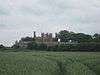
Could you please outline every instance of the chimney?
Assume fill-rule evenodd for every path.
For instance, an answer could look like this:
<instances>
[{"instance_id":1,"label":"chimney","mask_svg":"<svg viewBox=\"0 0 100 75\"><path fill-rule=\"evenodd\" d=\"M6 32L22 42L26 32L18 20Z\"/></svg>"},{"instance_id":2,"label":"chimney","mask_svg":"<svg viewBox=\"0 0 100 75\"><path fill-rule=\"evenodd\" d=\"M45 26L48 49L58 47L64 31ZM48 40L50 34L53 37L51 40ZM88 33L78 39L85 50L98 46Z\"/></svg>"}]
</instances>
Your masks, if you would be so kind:
<instances>
[{"instance_id":1,"label":"chimney","mask_svg":"<svg viewBox=\"0 0 100 75\"><path fill-rule=\"evenodd\" d=\"M41 37L43 38L45 34L43 33L41 33Z\"/></svg>"},{"instance_id":2,"label":"chimney","mask_svg":"<svg viewBox=\"0 0 100 75\"><path fill-rule=\"evenodd\" d=\"M34 30L34 38L36 38L36 32Z\"/></svg>"},{"instance_id":3,"label":"chimney","mask_svg":"<svg viewBox=\"0 0 100 75\"><path fill-rule=\"evenodd\" d=\"M58 38L58 34L56 32L55 34L55 38Z\"/></svg>"},{"instance_id":4,"label":"chimney","mask_svg":"<svg viewBox=\"0 0 100 75\"><path fill-rule=\"evenodd\" d=\"M49 38L52 38L52 33L49 33Z\"/></svg>"}]
</instances>

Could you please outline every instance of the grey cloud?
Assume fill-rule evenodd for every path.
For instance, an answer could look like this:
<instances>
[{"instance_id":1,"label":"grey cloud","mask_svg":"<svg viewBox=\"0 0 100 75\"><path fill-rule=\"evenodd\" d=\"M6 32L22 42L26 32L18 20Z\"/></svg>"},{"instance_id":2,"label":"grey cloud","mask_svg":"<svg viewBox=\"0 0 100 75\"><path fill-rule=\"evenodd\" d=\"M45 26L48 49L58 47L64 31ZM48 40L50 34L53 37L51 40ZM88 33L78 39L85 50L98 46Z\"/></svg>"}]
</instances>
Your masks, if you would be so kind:
<instances>
[{"instance_id":1,"label":"grey cloud","mask_svg":"<svg viewBox=\"0 0 100 75\"><path fill-rule=\"evenodd\" d=\"M8 25L2 24L0 24L0 29L3 28L4 28Z\"/></svg>"},{"instance_id":2,"label":"grey cloud","mask_svg":"<svg viewBox=\"0 0 100 75\"><path fill-rule=\"evenodd\" d=\"M0 7L0 13L1 17L3 15L8 15L9 14L4 8Z\"/></svg>"},{"instance_id":3,"label":"grey cloud","mask_svg":"<svg viewBox=\"0 0 100 75\"><path fill-rule=\"evenodd\" d=\"M29 8L31 7L21 7L20 10L22 14L27 15L32 15L39 16L44 15L43 11L41 11L43 10L37 7Z\"/></svg>"},{"instance_id":4,"label":"grey cloud","mask_svg":"<svg viewBox=\"0 0 100 75\"><path fill-rule=\"evenodd\" d=\"M82 32L89 33L89 34L97 32L100 33L100 14L99 16L100 10L100 1L98 0L21 0L23 1L19 0L0 0L0 34L0 42L3 42L4 45L5 43L1 40L6 40L11 43L12 42L14 42L10 40L20 39L23 36L27 36L27 35L31 36L34 30L38 32L36 33L43 32L52 32L54 33L60 31L58 30L66 29L65 24L68 24L69 26L69 28L67 29L77 32ZM6 38L6 34L8 34L11 36L8 38L10 39ZM34 26L35 24L39 24L38 26ZM30 32L31 34L29 34Z\"/></svg>"}]
</instances>

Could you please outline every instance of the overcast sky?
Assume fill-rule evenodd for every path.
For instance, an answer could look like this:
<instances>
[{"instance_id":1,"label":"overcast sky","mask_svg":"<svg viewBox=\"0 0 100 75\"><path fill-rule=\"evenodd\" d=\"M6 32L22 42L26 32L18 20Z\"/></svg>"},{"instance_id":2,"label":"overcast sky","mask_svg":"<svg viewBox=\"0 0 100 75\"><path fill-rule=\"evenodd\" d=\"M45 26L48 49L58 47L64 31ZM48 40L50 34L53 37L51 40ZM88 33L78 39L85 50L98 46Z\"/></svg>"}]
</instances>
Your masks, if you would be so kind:
<instances>
[{"instance_id":1,"label":"overcast sky","mask_svg":"<svg viewBox=\"0 0 100 75\"><path fill-rule=\"evenodd\" d=\"M50 32L54 33L59 31L63 29L65 29L77 32L82 32L90 34L99 33L100 33L100 0L0 0L0 44L4 44L6 46L12 45L14 42L14 41L19 39L22 37L29 36L33 36L33 31L37 31L38 34L42 32ZM67 23L67 27L66 25Z\"/></svg>"}]
</instances>

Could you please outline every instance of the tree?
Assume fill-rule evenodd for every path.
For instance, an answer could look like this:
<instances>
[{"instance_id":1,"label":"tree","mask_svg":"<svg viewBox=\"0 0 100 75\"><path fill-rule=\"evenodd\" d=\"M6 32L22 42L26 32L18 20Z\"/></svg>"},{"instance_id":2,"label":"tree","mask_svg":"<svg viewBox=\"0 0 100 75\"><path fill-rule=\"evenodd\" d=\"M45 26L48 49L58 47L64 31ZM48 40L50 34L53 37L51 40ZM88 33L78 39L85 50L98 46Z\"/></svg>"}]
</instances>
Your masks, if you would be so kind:
<instances>
[{"instance_id":1,"label":"tree","mask_svg":"<svg viewBox=\"0 0 100 75\"><path fill-rule=\"evenodd\" d=\"M28 44L27 49L36 50L46 50L47 49L47 45L42 43L40 45L39 43L37 44L36 42L32 42Z\"/></svg>"},{"instance_id":2,"label":"tree","mask_svg":"<svg viewBox=\"0 0 100 75\"><path fill-rule=\"evenodd\" d=\"M92 37L93 36L82 33L77 33L75 36L75 40L79 42L79 43L84 42L91 42L92 41Z\"/></svg>"},{"instance_id":3,"label":"tree","mask_svg":"<svg viewBox=\"0 0 100 75\"><path fill-rule=\"evenodd\" d=\"M11 47L17 49L19 48L19 45L18 41L15 41L15 44Z\"/></svg>"},{"instance_id":4,"label":"tree","mask_svg":"<svg viewBox=\"0 0 100 75\"><path fill-rule=\"evenodd\" d=\"M30 37L24 37L26 38L21 38L22 41L35 41L35 39Z\"/></svg>"},{"instance_id":5,"label":"tree","mask_svg":"<svg viewBox=\"0 0 100 75\"><path fill-rule=\"evenodd\" d=\"M34 49L37 49L38 44L34 42L30 42L32 43L28 43L27 49L32 49L30 50Z\"/></svg>"},{"instance_id":6,"label":"tree","mask_svg":"<svg viewBox=\"0 0 100 75\"><path fill-rule=\"evenodd\" d=\"M1 44L0 46L0 50L1 49L6 47Z\"/></svg>"},{"instance_id":7,"label":"tree","mask_svg":"<svg viewBox=\"0 0 100 75\"><path fill-rule=\"evenodd\" d=\"M97 33L93 35L94 39L94 42L100 42L100 34L97 34Z\"/></svg>"},{"instance_id":8,"label":"tree","mask_svg":"<svg viewBox=\"0 0 100 75\"><path fill-rule=\"evenodd\" d=\"M70 39L70 32L66 30L62 30L64 31L60 31L58 34L58 36L61 40L61 42L68 42Z\"/></svg>"},{"instance_id":9,"label":"tree","mask_svg":"<svg viewBox=\"0 0 100 75\"><path fill-rule=\"evenodd\" d=\"M64 30L59 32L58 36L61 40L61 42L68 42L70 40L74 42L80 42L78 43L85 42L91 42L92 41L92 37L93 36L82 33L77 33L71 32Z\"/></svg>"}]
</instances>

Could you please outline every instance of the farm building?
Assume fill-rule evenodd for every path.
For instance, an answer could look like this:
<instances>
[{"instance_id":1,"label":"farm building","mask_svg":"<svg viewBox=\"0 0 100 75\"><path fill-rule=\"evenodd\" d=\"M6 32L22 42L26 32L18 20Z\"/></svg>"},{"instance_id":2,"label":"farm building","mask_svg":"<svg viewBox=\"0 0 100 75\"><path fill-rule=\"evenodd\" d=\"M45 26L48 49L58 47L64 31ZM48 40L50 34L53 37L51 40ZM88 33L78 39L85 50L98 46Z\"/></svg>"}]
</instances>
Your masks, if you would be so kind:
<instances>
[{"instance_id":1,"label":"farm building","mask_svg":"<svg viewBox=\"0 0 100 75\"><path fill-rule=\"evenodd\" d=\"M58 38L56 33L54 38L52 35L52 33L41 33L41 36L37 36L36 33L37 32L34 32L34 36L33 37L29 37L21 38L21 40L19 40L18 44L17 42L17 46L18 46L22 48L27 48L28 44L34 42L38 43L36 44L41 44L42 43L48 45L46 46L50 46L58 44ZM59 40L59 42L60 42L60 41Z\"/></svg>"}]
</instances>

